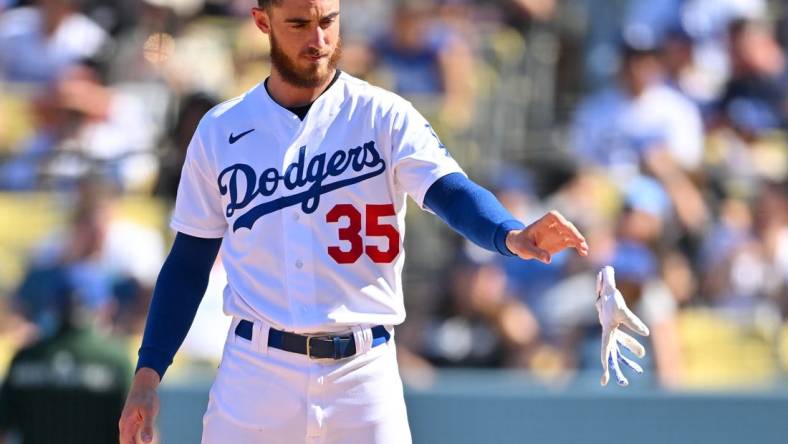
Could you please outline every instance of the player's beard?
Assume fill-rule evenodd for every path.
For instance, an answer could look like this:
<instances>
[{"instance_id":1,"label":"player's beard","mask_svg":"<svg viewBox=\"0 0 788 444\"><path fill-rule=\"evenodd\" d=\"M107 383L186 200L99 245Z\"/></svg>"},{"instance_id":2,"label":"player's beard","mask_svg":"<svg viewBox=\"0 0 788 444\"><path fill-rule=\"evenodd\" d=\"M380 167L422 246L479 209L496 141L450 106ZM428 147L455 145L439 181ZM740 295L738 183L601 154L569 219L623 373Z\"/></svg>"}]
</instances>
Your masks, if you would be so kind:
<instances>
[{"instance_id":1,"label":"player's beard","mask_svg":"<svg viewBox=\"0 0 788 444\"><path fill-rule=\"evenodd\" d=\"M338 40L336 46L330 55L326 69L323 72L317 64L308 68L300 68L297 63L282 50L273 32L269 34L270 38L270 51L271 61L273 66L281 76L284 81L294 86L302 88L315 88L323 85L336 67L341 57L341 39Z\"/></svg>"}]
</instances>

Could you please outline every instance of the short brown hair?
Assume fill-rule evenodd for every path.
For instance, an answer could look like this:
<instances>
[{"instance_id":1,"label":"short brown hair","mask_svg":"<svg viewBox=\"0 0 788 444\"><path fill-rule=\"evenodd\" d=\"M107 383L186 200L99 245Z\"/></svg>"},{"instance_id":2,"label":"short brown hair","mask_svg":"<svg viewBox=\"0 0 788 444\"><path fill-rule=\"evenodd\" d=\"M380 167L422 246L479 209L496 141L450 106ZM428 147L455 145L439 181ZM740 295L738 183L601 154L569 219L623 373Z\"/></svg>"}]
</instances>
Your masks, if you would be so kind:
<instances>
[{"instance_id":1,"label":"short brown hair","mask_svg":"<svg viewBox=\"0 0 788 444\"><path fill-rule=\"evenodd\" d=\"M261 8L267 8L273 5L280 5L282 0L258 0L258 6Z\"/></svg>"}]
</instances>

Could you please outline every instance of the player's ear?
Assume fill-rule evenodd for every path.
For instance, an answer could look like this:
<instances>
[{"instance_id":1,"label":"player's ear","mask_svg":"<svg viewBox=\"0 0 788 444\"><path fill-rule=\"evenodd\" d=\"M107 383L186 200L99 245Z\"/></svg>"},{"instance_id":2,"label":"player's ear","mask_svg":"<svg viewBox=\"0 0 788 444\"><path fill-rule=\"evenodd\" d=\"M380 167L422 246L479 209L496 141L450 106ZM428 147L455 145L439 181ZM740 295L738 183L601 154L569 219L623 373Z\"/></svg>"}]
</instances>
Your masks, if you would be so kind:
<instances>
[{"instance_id":1,"label":"player's ear","mask_svg":"<svg viewBox=\"0 0 788 444\"><path fill-rule=\"evenodd\" d=\"M269 34L271 29L271 24L269 12L266 8L253 7L252 10L252 15L255 23L258 28L265 34Z\"/></svg>"}]
</instances>

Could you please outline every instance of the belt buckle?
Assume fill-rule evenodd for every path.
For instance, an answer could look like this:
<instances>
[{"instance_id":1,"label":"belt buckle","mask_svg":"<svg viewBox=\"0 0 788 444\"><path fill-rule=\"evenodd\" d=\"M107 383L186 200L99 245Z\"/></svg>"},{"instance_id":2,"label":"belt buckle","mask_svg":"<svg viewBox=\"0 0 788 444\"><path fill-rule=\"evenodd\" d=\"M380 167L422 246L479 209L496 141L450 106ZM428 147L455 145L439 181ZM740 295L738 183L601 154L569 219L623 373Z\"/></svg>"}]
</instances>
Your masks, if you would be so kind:
<instances>
[{"instance_id":1,"label":"belt buckle","mask_svg":"<svg viewBox=\"0 0 788 444\"><path fill-rule=\"evenodd\" d=\"M320 359L311 355L311 340L317 338L323 337L324 336L314 335L305 335L307 339L306 342L306 353L308 358L311 359Z\"/></svg>"}]
</instances>

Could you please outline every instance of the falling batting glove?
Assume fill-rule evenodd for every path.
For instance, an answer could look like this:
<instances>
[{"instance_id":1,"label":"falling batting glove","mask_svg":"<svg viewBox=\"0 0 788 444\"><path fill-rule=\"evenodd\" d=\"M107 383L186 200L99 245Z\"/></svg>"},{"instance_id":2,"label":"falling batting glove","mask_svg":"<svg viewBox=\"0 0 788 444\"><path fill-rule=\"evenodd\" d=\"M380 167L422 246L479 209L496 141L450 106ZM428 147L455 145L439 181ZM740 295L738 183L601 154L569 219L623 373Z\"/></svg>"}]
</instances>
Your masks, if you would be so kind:
<instances>
[{"instance_id":1,"label":"falling batting glove","mask_svg":"<svg viewBox=\"0 0 788 444\"><path fill-rule=\"evenodd\" d=\"M619 346L622 345L634 353L637 357L642 358L645 354L645 348L633 337L618 328L622 325L643 336L649 336L649 328L627 307L622 295L615 285L614 268L605 265L597 275L597 299L595 304L599 315L599 320L602 327L602 337L601 358L603 373L600 381L603 386L607 385L609 378L609 372L611 368L620 386L627 386L629 382L623 373L619 364L622 363L631 368L640 375L643 371L642 367L622 354Z\"/></svg>"}]
</instances>

